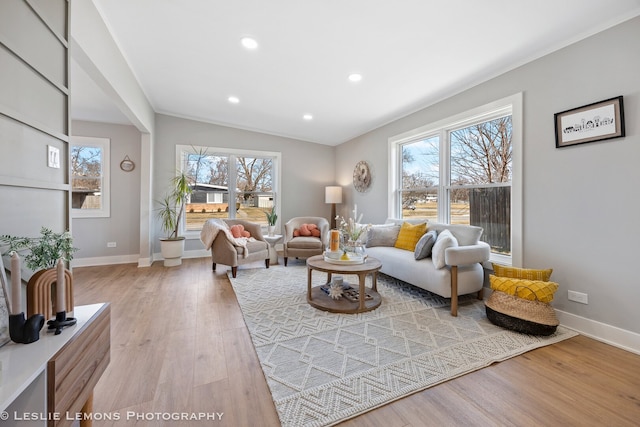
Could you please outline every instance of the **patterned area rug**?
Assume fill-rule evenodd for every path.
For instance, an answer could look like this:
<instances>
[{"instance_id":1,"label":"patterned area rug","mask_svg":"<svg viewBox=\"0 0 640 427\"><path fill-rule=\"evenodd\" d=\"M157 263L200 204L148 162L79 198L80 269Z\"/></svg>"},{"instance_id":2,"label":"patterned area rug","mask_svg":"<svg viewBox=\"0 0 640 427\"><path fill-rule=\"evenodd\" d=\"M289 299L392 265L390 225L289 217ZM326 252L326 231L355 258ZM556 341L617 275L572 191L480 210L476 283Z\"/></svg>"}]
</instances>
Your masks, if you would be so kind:
<instances>
[{"instance_id":1,"label":"patterned area rug","mask_svg":"<svg viewBox=\"0 0 640 427\"><path fill-rule=\"evenodd\" d=\"M534 349L575 336L573 331L560 327L554 335L546 337L529 336L499 328L487 320L483 303L471 296L461 298L457 317L450 316L448 300L384 275L378 275L378 290L382 297L382 305L376 310L360 314L335 314L318 310L306 303L307 267L275 265L270 268L240 270L236 279L230 278L273 397L282 425L288 427L333 425L410 394ZM323 284L326 279L325 273L313 272L314 286ZM343 276L346 281L356 282L357 276Z\"/></svg>"}]
</instances>

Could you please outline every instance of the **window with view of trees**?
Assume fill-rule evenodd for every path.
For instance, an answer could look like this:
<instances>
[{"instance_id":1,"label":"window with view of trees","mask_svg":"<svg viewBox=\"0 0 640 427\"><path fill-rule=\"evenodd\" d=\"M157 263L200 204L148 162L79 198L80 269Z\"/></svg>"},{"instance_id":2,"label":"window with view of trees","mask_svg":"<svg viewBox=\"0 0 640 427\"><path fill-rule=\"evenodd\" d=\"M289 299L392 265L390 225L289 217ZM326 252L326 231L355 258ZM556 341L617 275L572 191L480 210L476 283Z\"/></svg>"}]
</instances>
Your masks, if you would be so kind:
<instances>
[{"instance_id":1,"label":"window with view of trees","mask_svg":"<svg viewBox=\"0 0 640 427\"><path fill-rule=\"evenodd\" d=\"M512 253L512 211L513 133L512 105L490 106L480 113L459 116L390 139L395 177L391 211L401 218L425 218L444 223L476 225L484 229L482 239L491 246L493 254L510 257Z\"/></svg>"},{"instance_id":2,"label":"window with view of trees","mask_svg":"<svg viewBox=\"0 0 640 427\"><path fill-rule=\"evenodd\" d=\"M186 206L185 229L193 231L201 229L206 220L213 218L232 218L246 219L252 222L267 225L266 213L274 207L279 212L277 184L280 158L280 153L222 149L210 147L177 146L178 167L187 174L191 182L192 192Z\"/></svg>"},{"instance_id":3,"label":"window with view of trees","mask_svg":"<svg viewBox=\"0 0 640 427\"><path fill-rule=\"evenodd\" d=\"M71 137L70 161L72 192L72 216L77 217L110 217L109 152L110 140L106 138L78 137Z\"/></svg>"}]
</instances>

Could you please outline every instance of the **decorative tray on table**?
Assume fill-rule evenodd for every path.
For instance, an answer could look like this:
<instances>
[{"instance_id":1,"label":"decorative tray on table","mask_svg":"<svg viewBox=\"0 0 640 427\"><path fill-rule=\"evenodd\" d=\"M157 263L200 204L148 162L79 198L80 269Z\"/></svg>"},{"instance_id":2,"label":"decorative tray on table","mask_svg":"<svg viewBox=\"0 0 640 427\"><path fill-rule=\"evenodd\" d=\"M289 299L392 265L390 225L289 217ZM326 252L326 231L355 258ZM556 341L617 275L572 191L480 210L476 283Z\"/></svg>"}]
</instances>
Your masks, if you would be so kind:
<instances>
[{"instance_id":1,"label":"decorative tray on table","mask_svg":"<svg viewBox=\"0 0 640 427\"><path fill-rule=\"evenodd\" d=\"M333 252L325 251L324 256L324 261L332 264L343 265L349 265L362 264L366 261L366 256L361 256L353 254L348 255L349 259L347 260L341 259L342 252Z\"/></svg>"}]
</instances>

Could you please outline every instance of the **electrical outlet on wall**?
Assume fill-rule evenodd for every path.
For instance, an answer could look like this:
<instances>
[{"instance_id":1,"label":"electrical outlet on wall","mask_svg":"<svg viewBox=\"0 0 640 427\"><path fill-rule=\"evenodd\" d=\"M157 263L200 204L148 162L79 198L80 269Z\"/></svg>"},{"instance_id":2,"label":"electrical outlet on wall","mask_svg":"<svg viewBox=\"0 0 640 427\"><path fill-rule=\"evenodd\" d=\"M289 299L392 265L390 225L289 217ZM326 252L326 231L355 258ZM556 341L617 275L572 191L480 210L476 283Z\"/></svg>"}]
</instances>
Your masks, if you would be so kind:
<instances>
[{"instance_id":1,"label":"electrical outlet on wall","mask_svg":"<svg viewBox=\"0 0 640 427\"><path fill-rule=\"evenodd\" d=\"M117 246L116 242L107 242L107 247L110 248L115 248Z\"/></svg>"}]
</instances>

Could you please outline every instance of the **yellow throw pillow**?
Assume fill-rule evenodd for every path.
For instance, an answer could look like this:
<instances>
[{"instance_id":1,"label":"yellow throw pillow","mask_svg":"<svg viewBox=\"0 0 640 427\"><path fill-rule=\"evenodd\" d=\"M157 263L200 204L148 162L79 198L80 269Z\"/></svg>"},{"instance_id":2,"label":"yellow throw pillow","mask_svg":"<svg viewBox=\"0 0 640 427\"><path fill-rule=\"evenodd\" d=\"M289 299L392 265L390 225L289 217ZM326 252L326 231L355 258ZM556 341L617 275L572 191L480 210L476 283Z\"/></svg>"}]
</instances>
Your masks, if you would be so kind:
<instances>
[{"instance_id":1,"label":"yellow throw pillow","mask_svg":"<svg viewBox=\"0 0 640 427\"><path fill-rule=\"evenodd\" d=\"M515 278L532 280L549 281L552 273L553 269L526 269L514 267L504 266L499 264L493 263L493 269L496 276L503 277Z\"/></svg>"},{"instance_id":2,"label":"yellow throw pillow","mask_svg":"<svg viewBox=\"0 0 640 427\"><path fill-rule=\"evenodd\" d=\"M426 231L427 227L426 223L417 224L415 225L405 222L403 222L400 229L399 233L394 246L397 248L412 251L414 251L417 243L422 236Z\"/></svg>"},{"instance_id":3,"label":"yellow throw pillow","mask_svg":"<svg viewBox=\"0 0 640 427\"><path fill-rule=\"evenodd\" d=\"M504 277L498 277L494 275L490 275L490 285L491 289L503 292L510 295L514 295L520 298L535 301L535 300L547 303L549 303L553 300L554 294L557 290L559 285L557 283L548 281L532 280Z\"/></svg>"}]
</instances>

